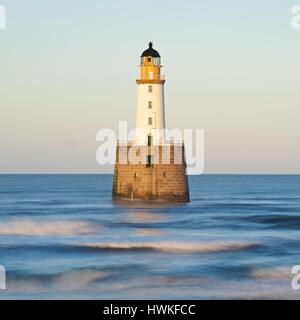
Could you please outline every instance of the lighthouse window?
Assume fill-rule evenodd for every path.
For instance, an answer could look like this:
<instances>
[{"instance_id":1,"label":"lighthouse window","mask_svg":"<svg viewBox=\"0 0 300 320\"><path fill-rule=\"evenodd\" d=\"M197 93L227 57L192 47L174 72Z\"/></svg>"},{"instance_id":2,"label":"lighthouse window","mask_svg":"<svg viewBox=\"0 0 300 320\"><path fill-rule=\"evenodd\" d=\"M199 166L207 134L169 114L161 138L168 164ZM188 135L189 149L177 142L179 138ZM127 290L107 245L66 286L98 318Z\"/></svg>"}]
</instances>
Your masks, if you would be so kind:
<instances>
[{"instance_id":1,"label":"lighthouse window","mask_svg":"<svg viewBox=\"0 0 300 320\"><path fill-rule=\"evenodd\" d=\"M148 109L152 109L153 104L152 101L148 101Z\"/></svg>"},{"instance_id":2,"label":"lighthouse window","mask_svg":"<svg viewBox=\"0 0 300 320\"><path fill-rule=\"evenodd\" d=\"M159 65L160 63L160 58L154 58L154 63L155 65Z\"/></svg>"},{"instance_id":3,"label":"lighthouse window","mask_svg":"<svg viewBox=\"0 0 300 320\"><path fill-rule=\"evenodd\" d=\"M149 117L148 120L148 125L152 125L153 122L152 117Z\"/></svg>"},{"instance_id":4,"label":"lighthouse window","mask_svg":"<svg viewBox=\"0 0 300 320\"><path fill-rule=\"evenodd\" d=\"M151 58L149 56L147 60L149 62L151 62Z\"/></svg>"},{"instance_id":5,"label":"lighthouse window","mask_svg":"<svg viewBox=\"0 0 300 320\"><path fill-rule=\"evenodd\" d=\"M153 92L153 87L154 86L150 85L148 87L148 92L151 93Z\"/></svg>"}]
</instances>

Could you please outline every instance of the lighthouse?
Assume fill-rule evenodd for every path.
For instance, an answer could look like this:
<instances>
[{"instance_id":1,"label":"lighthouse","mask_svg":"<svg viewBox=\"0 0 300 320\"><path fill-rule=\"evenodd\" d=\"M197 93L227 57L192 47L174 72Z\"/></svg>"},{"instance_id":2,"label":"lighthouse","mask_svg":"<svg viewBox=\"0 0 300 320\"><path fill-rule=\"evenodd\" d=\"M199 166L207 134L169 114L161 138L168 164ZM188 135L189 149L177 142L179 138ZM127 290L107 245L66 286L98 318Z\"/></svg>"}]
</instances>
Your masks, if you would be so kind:
<instances>
[{"instance_id":1,"label":"lighthouse","mask_svg":"<svg viewBox=\"0 0 300 320\"><path fill-rule=\"evenodd\" d=\"M186 166L184 145L183 141L176 142L170 141L166 134L165 115L165 106L164 91L165 79L161 72L161 57L158 51L153 48L151 41L148 48L142 52L140 59L139 73L136 81L137 87L136 120L135 137L133 141L123 142L118 142L116 152L116 159L114 173L112 195L113 199L152 201L161 202L190 202L188 180L186 170Z\"/></svg>"}]
</instances>

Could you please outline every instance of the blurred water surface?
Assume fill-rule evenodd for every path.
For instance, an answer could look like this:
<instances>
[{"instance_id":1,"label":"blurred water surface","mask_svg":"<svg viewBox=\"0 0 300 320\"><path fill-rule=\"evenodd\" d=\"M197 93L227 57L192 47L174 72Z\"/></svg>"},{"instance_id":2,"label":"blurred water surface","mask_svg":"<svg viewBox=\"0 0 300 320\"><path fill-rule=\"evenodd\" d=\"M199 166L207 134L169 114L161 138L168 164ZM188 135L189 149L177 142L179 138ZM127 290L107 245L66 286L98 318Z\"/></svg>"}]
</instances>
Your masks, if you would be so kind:
<instances>
[{"instance_id":1,"label":"blurred water surface","mask_svg":"<svg viewBox=\"0 0 300 320\"><path fill-rule=\"evenodd\" d=\"M206 175L189 177L191 203L180 205L149 205L135 202L115 203L111 201L112 175L0 175L0 263L7 269L7 290L0 290L0 299L206 299L300 299L300 291L292 290L291 283L293 277L291 270L294 265L300 265L300 175Z\"/></svg>"}]
</instances>

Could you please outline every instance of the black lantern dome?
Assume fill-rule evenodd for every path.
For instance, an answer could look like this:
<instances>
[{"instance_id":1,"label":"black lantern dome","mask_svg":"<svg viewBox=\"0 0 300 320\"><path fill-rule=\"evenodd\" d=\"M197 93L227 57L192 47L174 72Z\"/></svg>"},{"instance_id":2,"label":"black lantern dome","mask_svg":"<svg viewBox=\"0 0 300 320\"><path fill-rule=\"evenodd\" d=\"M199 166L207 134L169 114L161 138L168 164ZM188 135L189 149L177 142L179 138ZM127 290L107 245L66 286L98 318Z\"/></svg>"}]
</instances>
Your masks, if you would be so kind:
<instances>
[{"instance_id":1,"label":"black lantern dome","mask_svg":"<svg viewBox=\"0 0 300 320\"><path fill-rule=\"evenodd\" d=\"M142 53L141 57L149 57L160 58L160 54L154 49L153 48L153 44L151 41L149 44L149 48Z\"/></svg>"}]
</instances>

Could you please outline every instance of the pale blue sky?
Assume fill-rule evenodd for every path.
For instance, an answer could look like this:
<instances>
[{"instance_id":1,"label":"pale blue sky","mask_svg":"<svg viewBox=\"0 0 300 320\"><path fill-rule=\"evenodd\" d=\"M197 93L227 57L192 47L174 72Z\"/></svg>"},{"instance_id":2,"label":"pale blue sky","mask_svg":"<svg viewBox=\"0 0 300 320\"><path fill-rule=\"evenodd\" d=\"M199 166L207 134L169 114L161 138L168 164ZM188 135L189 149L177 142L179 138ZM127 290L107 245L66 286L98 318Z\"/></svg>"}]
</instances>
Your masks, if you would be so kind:
<instances>
[{"instance_id":1,"label":"pale blue sky","mask_svg":"<svg viewBox=\"0 0 300 320\"><path fill-rule=\"evenodd\" d=\"M0 172L102 172L103 168L97 165L95 159L97 144L95 140L96 132L103 127L116 128L119 120L129 120L130 125L134 126L136 88L135 81L140 55L151 39L161 55L166 75L166 95L167 127L172 128L203 128L206 132L205 173L244 173L300 173L300 94L299 85L300 63L300 31L291 30L291 7L300 2L284 0L245 1L231 0L142 1L88 0L0 0L7 10L7 31L0 31Z\"/></svg>"}]
</instances>

